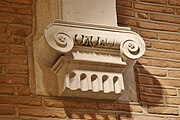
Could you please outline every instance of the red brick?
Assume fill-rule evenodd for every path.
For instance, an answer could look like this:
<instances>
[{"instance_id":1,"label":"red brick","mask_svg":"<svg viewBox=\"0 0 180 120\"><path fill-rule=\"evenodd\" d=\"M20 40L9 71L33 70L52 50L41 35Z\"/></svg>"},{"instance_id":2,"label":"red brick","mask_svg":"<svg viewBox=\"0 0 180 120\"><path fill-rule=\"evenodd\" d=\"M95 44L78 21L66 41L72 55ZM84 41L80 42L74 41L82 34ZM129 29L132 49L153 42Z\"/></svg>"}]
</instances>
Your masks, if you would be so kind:
<instances>
[{"instance_id":1,"label":"red brick","mask_svg":"<svg viewBox=\"0 0 180 120\"><path fill-rule=\"evenodd\" d=\"M139 1L150 3L155 3L162 4L166 4L167 2L167 0L141 0Z\"/></svg>"},{"instance_id":2,"label":"red brick","mask_svg":"<svg viewBox=\"0 0 180 120\"><path fill-rule=\"evenodd\" d=\"M17 65L19 66L15 65L9 65L7 66L6 67L6 73L9 74L15 74L28 75L28 66L27 66L23 65L25 66L21 65L23 66Z\"/></svg>"},{"instance_id":3,"label":"red brick","mask_svg":"<svg viewBox=\"0 0 180 120\"><path fill-rule=\"evenodd\" d=\"M176 34L170 33L172 34L168 33L160 33L159 35L161 40L165 40L174 41L179 41L180 43L180 34Z\"/></svg>"},{"instance_id":4,"label":"red brick","mask_svg":"<svg viewBox=\"0 0 180 120\"><path fill-rule=\"evenodd\" d=\"M41 103L41 98L26 97L7 97L3 96L5 97L0 97L0 104L4 104L19 105L28 105L39 106L43 103Z\"/></svg>"},{"instance_id":5,"label":"red brick","mask_svg":"<svg viewBox=\"0 0 180 120\"><path fill-rule=\"evenodd\" d=\"M179 16L180 14L180 9L176 9L176 12Z\"/></svg>"},{"instance_id":6,"label":"red brick","mask_svg":"<svg viewBox=\"0 0 180 120\"><path fill-rule=\"evenodd\" d=\"M180 6L180 4L179 0L169 0L169 4L171 5Z\"/></svg>"},{"instance_id":7,"label":"red brick","mask_svg":"<svg viewBox=\"0 0 180 120\"><path fill-rule=\"evenodd\" d=\"M167 52L155 50L146 50L144 56L153 57L160 58L169 59L180 60L180 57L178 53Z\"/></svg>"},{"instance_id":8,"label":"red brick","mask_svg":"<svg viewBox=\"0 0 180 120\"><path fill-rule=\"evenodd\" d=\"M10 53L13 54L23 55L27 55L27 48L24 46L10 46Z\"/></svg>"},{"instance_id":9,"label":"red brick","mask_svg":"<svg viewBox=\"0 0 180 120\"><path fill-rule=\"evenodd\" d=\"M137 112L142 112L142 107L139 105L135 105L131 104L133 105L127 104L121 103L123 104L115 104L115 110L120 111L124 111Z\"/></svg>"},{"instance_id":10,"label":"red brick","mask_svg":"<svg viewBox=\"0 0 180 120\"><path fill-rule=\"evenodd\" d=\"M11 3L24 4L32 4L32 0L0 0L3 1Z\"/></svg>"},{"instance_id":11,"label":"red brick","mask_svg":"<svg viewBox=\"0 0 180 120\"><path fill-rule=\"evenodd\" d=\"M9 23L16 24L28 25L32 25L33 21L32 23L32 17L28 16L12 16L12 18L9 22Z\"/></svg>"},{"instance_id":12,"label":"red brick","mask_svg":"<svg viewBox=\"0 0 180 120\"><path fill-rule=\"evenodd\" d=\"M103 110L117 110L115 108L115 104L113 103L98 103L97 105L98 109ZM130 111L130 110L129 106L128 109L126 105L126 111ZM123 108L122 107L122 109L123 109Z\"/></svg>"},{"instance_id":13,"label":"red brick","mask_svg":"<svg viewBox=\"0 0 180 120\"><path fill-rule=\"evenodd\" d=\"M28 28L24 27L19 27L11 26L10 29L11 34L14 35L24 36L28 36L31 32L31 28L27 27Z\"/></svg>"},{"instance_id":14,"label":"red brick","mask_svg":"<svg viewBox=\"0 0 180 120\"><path fill-rule=\"evenodd\" d=\"M143 85L139 86L139 88L140 92L141 92L149 94L164 95L169 95L176 96L177 94L177 93L176 89L174 89L162 88L156 87L142 86Z\"/></svg>"},{"instance_id":15,"label":"red brick","mask_svg":"<svg viewBox=\"0 0 180 120\"><path fill-rule=\"evenodd\" d=\"M137 26L137 21L135 19L123 17L122 16L118 16L118 24L121 26Z\"/></svg>"},{"instance_id":16,"label":"red brick","mask_svg":"<svg viewBox=\"0 0 180 120\"><path fill-rule=\"evenodd\" d=\"M11 14L0 14L0 22L4 23L17 24L28 25L32 25L32 17L30 16L17 15Z\"/></svg>"},{"instance_id":17,"label":"red brick","mask_svg":"<svg viewBox=\"0 0 180 120\"><path fill-rule=\"evenodd\" d=\"M152 44L151 44L153 48L165 50L178 51L180 51L180 45L179 44L171 43L157 42L152 42Z\"/></svg>"},{"instance_id":18,"label":"red brick","mask_svg":"<svg viewBox=\"0 0 180 120\"><path fill-rule=\"evenodd\" d=\"M20 14L31 15L32 13L32 8L30 7L26 7L24 8L14 8L17 10L15 12Z\"/></svg>"},{"instance_id":19,"label":"red brick","mask_svg":"<svg viewBox=\"0 0 180 120\"><path fill-rule=\"evenodd\" d=\"M0 24L0 33L6 33L7 31L7 26L4 24Z\"/></svg>"},{"instance_id":20,"label":"red brick","mask_svg":"<svg viewBox=\"0 0 180 120\"><path fill-rule=\"evenodd\" d=\"M159 38L158 37L158 33L156 32L148 31L144 31L140 30L139 34L144 38L155 39Z\"/></svg>"},{"instance_id":21,"label":"red brick","mask_svg":"<svg viewBox=\"0 0 180 120\"><path fill-rule=\"evenodd\" d=\"M120 104L114 103L102 103L104 102L98 104L98 109L103 110L108 110L121 111L125 111L138 112L142 112L142 107L139 105L132 105L134 104L130 105L132 104L122 103L118 103Z\"/></svg>"},{"instance_id":22,"label":"red brick","mask_svg":"<svg viewBox=\"0 0 180 120\"><path fill-rule=\"evenodd\" d=\"M9 52L9 48L8 47L4 45L0 45L0 54L4 54Z\"/></svg>"},{"instance_id":23,"label":"red brick","mask_svg":"<svg viewBox=\"0 0 180 120\"><path fill-rule=\"evenodd\" d=\"M135 3L134 7L137 9L142 10L154 12L158 12L165 13L174 14L174 10L175 11L173 8L161 6L156 6L144 4L141 4Z\"/></svg>"},{"instance_id":24,"label":"red brick","mask_svg":"<svg viewBox=\"0 0 180 120\"><path fill-rule=\"evenodd\" d=\"M30 88L26 86L19 86L18 89L18 95L21 96L29 96L30 94Z\"/></svg>"},{"instance_id":25,"label":"red brick","mask_svg":"<svg viewBox=\"0 0 180 120\"><path fill-rule=\"evenodd\" d=\"M27 65L27 56L0 56L0 64L16 64L23 65Z\"/></svg>"},{"instance_id":26,"label":"red brick","mask_svg":"<svg viewBox=\"0 0 180 120\"><path fill-rule=\"evenodd\" d=\"M60 108L64 107L63 102L62 100L54 99L45 99L44 101L44 105L48 107L55 107Z\"/></svg>"},{"instance_id":27,"label":"red brick","mask_svg":"<svg viewBox=\"0 0 180 120\"><path fill-rule=\"evenodd\" d=\"M138 75L138 83L141 84L154 85L160 85L159 80L158 78L146 76Z\"/></svg>"},{"instance_id":28,"label":"red brick","mask_svg":"<svg viewBox=\"0 0 180 120\"><path fill-rule=\"evenodd\" d=\"M119 118L121 120L164 120L164 116L158 116L160 117L156 116L152 116L138 115L121 115L120 113Z\"/></svg>"},{"instance_id":29,"label":"red brick","mask_svg":"<svg viewBox=\"0 0 180 120\"><path fill-rule=\"evenodd\" d=\"M84 109L96 109L96 103L92 102L88 101L90 102L76 101L69 101L65 100L67 101L55 99L45 99L44 104L45 106L50 107L55 107L60 108L58 107L63 108L61 107L68 108L72 108L81 109L79 108Z\"/></svg>"},{"instance_id":30,"label":"red brick","mask_svg":"<svg viewBox=\"0 0 180 120\"><path fill-rule=\"evenodd\" d=\"M53 109L47 109L39 108L25 107L20 107L19 110L19 114L25 116L32 116L41 117L52 118L50 117L54 118L57 117L55 118L60 118L64 119L67 118L65 111L61 110Z\"/></svg>"},{"instance_id":31,"label":"red brick","mask_svg":"<svg viewBox=\"0 0 180 120\"><path fill-rule=\"evenodd\" d=\"M152 41L144 41L146 45L146 48L151 48L152 47L151 42Z\"/></svg>"},{"instance_id":32,"label":"red brick","mask_svg":"<svg viewBox=\"0 0 180 120\"><path fill-rule=\"evenodd\" d=\"M176 107L162 106L148 106L148 110L147 108L148 113L152 114L156 114L169 115L178 115L178 108Z\"/></svg>"},{"instance_id":33,"label":"red brick","mask_svg":"<svg viewBox=\"0 0 180 120\"><path fill-rule=\"evenodd\" d=\"M0 36L0 43L9 44L13 44L24 45L25 43L25 39L18 37L20 38L16 37L4 36Z\"/></svg>"},{"instance_id":34,"label":"red brick","mask_svg":"<svg viewBox=\"0 0 180 120\"><path fill-rule=\"evenodd\" d=\"M117 14L120 15L131 16L135 16L135 11L132 10L119 7L115 8L117 9Z\"/></svg>"},{"instance_id":35,"label":"red brick","mask_svg":"<svg viewBox=\"0 0 180 120\"><path fill-rule=\"evenodd\" d=\"M165 69L152 68L146 67L136 67L137 73L144 74L146 74L156 76L160 76L164 77L167 76L167 73Z\"/></svg>"},{"instance_id":36,"label":"red brick","mask_svg":"<svg viewBox=\"0 0 180 120\"><path fill-rule=\"evenodd\" d=\"M155 86L162 86L160 87L164 86L175 87L180 87L180 80L172 79L165 79L152 77L146 76L138 76L138 83L143 84Z\"/></svg>"},{"instance_id":37,"label":"red brick","mask_svg":"<svg viewBox=\"0 0 180 120\"><path fill-rule=\"evenodd\" d=\"M3 84L7 84L20 85L28 85L28 77L20 76L0 76L0 83Z\"/></svg>"},{"instance_id":38,"label":"red brick","mask_svg":"<svg viewBox=\"0 0 180 120\"><path fill-rule=\"evenodd\" d=\"M13 95L14 90L15 89L11 86L0 85L0 94Z\"/></svg>"},{"instance_id":39,"label":"red brick","mask_svg":"<svg viewBox=\"0 0 180 120\"><path fill-rule=\"evenodd\" d=\"M150 14L150 19L156 21L160 21L169 23L173 23L180 24L180 17L174 16L169 16L165 15L167 16L163 15L155 14Z\"/></svg>"},{"instance_id":40,"label":"red brick","mask_svg":"<svg viewBox=\"0 0 180 120\"><path fill-rule=\"evenodd\" d=\"M180 70L168 70L168 73L169 77L180 78Z\"/></svg>"},{"instance_id":41,"label":"red brick","mask_svg":"<svg viewBox=\"0 0 180 120\"><path fill-rule=\"evenodd\" d=\"M24 14L28 15L32 14L32 8L28 6L29 7L22 7L8 6L0 6L0 12L6 12L13 13Z\"/></svg>"},{"instance_id":42,"label":"red brick","mask_svg":"<svg viewBox=\"0 0 180 120\"><path fill-rule=\"evenodd\" d=\"M180 62L176 61L167 60L165 59L163 60L159 59L145 58L141 58L138 60L138 64L149 66L164 67L164 68L168 67L169 68L180 68Z\"/></svg>"},{"instance_id":43,"label":"red brick","mask_svg":"<svg viewBox=\"0 0 180 120\"><path fill-rule=\"evenodd\" d=\"M140 96L140 100L143 102L154 103L156 103L159 104L157 103L162 104L163 102L163 97L162 96L158 96L146 95L141 93Z\"/></svg>"},{"instance_id":44,"label":"red brick","mask_svg":"<svg viewBox=\"0 0 180 120\"><path fill-rule=\"evenodd\" d=\"M0 115L15 115L15 108L14 107L6 106L0 106Z\"/></svg>"},{"instance_id":45,"label":"red brick","mask_svg":"<svg viewBox=\"0 0 180 120\"><path fill-rule=\"evenodd\" d=\"M125 0L116 0L116 5L119 6L128 7L132 7L132 2Z\"/></svg>"},{"instance_id":46,"label":"red brick","mask_svg":"<svg viewBox=\"0 0 180 120\"><path fill-rule=\"evenodd\" d=\"M139 29L135 28L131 28L132 31L136 33L140 32L139 31Z\"/></svg>"},{"instance_id":47,"label":"red brick","mask_svg":"<svg viewBox=\"0 0 180 120\"><path fill-rule=\"evenodd\" d=\"M149 16L147 13L139 12L138 12L138 17L144 19L148 19L148 15Z\"/></svg>"},{"instance_id":48,"label":"red brick","mask_svg":"<svg viewBox=\"0 0 180 120\"><path fill-rule=\"evenodd\" d=\"M168 104L176 105L180 105L180 97L166 97L165 99L165 103Z\"/></svg>"},{"instance_id":49,"label":"red brick","mask_svg":"<svg viewBox=\"0 0 180 120\"><path fill-rule=\"evenodd\" d=\"M9 118L9 116L5 116L7 117L0 117L0 120L15 120L13 118Z\"/></svg>"},{"instance_id":50,"label":"red brick","mask_svg":"<svg viewBox=\"0 0 180 120\"><path fill-rule=\"evenodd\" d=\"M4 66L0 65L0 75L4 73Z\"/></svg>"},{"instance_id":51,"label":"red brick","mask_svg":"<svg viewBox=\"0 0 180 120\"><path fill-rule=\"evenodd\" d=\"M16 11L16 9L12 6L13 7L9 6L0 6L0 12L11 12L15 13Z\"/></svg>"},{"instance_id":52,"label":"red brick","mask_svg":"<svg viewBox=\"0 0 180 120\"><path fill-rule=\"evenodd\" d=\"M179 31L179 27L175 25L161 24L163 23L159 24L161 23L157 23L143 22L139 22L139 27L141 28L155 30L165 31L178 32Z\"/></svg>"},{"instance_id":53,"label":"red brick","mask_svg":"<svg viewBox=\"0 0 180 120\"><path fill-rule=\"evenodd\" d=\"M95 102L92 102L88 101L90 102L86 101L88 102L78 101L63 101L64 108L70 108L83 109L96 109L97 107Z\"/></svg>"}]
</instances>

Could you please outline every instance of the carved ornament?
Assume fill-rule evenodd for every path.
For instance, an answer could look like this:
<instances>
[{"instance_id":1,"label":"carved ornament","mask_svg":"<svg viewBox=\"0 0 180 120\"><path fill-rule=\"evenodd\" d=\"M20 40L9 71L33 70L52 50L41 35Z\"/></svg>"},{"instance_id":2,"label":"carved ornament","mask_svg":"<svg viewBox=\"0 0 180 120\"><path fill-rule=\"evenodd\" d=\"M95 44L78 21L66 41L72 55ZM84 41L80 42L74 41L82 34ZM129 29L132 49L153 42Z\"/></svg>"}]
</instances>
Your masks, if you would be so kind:
<instances>
[{"instance_id":1,"label":"carved ornament","mask_svg":"<svg viewBox=\"0 0 180 120\"><path fill-rule=\"evenodd\" d=\"M50 94L54 96L86 97L88 98L103 99L116 99L123 94L123 92L126 88L124 83L128 77L126 77L128 72L133 69L132 67L137 59L143 55L145 51L145 45L143 39L137 34L133 32L128 28L118 27L111 27L99 25L86 24L82 23L59 21L55 21L57 22L51 24L46 28L44 37L37 42L35 46L35 58L36 62L35 66L36 70L36 80L40 82L37 83L44 85L37 85L37 94ZM133 77L134 80L134 75L132 74Z\"/></svg>"}]
</instances>

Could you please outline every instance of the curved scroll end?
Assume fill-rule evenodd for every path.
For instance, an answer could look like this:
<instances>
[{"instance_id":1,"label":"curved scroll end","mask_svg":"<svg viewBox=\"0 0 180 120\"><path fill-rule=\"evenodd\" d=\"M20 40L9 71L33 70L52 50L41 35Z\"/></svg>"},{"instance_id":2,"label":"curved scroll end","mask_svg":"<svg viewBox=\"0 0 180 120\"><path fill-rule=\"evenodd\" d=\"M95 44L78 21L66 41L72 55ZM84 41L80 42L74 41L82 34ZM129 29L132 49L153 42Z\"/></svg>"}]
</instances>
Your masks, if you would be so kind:
<instances>
[{"instance_id":1,"label":"curved scroll end","mask_svg":"<svg viewBox=\"0 0 180 120\"><path fill-rule=\"evenodd\" d=\"M74 45L74 41L73 40L69 35L65 33L59 32L53 33L55 34L51 33L51 34L46 31L45 33L45 37L48 44L54 49L59 52L64 53L71 51Z\"/></svg>"},{"instance_id":2,"label":"curved scroll end","mask_svg":"<svg viewBox=\"0 0 180 120\"><path fill-rule=\"evenodd\" d=\"M139 41L135 40L137 41L133 40L129 39L130 40L126 40L121 43L120 47L120 51L123 56L124 57L125 57L131 60L135 60L139 58L144 54L145 50L145 44L143 40L141 42L141 40Z\"/></svg>"}]
</instances>

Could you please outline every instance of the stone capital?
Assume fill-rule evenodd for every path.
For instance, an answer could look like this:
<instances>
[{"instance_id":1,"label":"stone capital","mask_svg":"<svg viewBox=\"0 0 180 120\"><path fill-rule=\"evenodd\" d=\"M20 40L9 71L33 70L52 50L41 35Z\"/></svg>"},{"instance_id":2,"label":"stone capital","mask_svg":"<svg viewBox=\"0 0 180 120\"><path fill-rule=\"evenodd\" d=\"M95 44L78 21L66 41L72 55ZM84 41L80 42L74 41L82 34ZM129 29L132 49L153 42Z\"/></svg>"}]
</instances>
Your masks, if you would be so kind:
<instances>
[{"instance_id":1,"label":"stone capital","mask_svg":"<svg viewBox=\"0 0 180 120\"><path fill-rule=\"evenodd\" d=\"M48 82L54 82L57 84L56 93L51 93L52 95L59 96L82 97L94 98L94 94L99 99L116 99L118 95L122 94L125 88L124 85L124 81L126 81L125 73L128 73L135 61L143 55L145 51L145 45L143 39L137 34L131 31L127 28L122 27L113 27L73 22L62 21L58 20L47 27L44 34L40 41L36 44L35 49L35 57L37 60L38 70L35 76L39 76L38 80L41 79L46 79L48 84L52 84ZM54 76L49 78L44 77L48 74ZM47 73L44 72L47 70Z\"/></svg>"}]
</instances>

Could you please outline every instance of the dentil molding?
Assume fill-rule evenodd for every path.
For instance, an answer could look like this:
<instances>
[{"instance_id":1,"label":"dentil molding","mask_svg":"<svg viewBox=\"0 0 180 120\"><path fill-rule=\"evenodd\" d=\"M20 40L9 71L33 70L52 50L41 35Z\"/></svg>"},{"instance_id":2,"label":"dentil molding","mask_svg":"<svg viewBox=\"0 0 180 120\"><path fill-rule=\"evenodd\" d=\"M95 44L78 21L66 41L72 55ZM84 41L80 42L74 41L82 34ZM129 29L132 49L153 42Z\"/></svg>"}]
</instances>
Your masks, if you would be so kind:
<instances>
[{"instance_id":1,"label":"dentil molding","mask_svg":"<svg viewBox=\"0 0 180 120\"><path fill-rule=\"evenodd\" d=\"M112 99L137 100L136 87L133 68L135 61L143 55L145 51L145 44L142 38L137 34L133 32L128 28L124 27L113 27L100 25L88 24L76 22L70 22L57 20L53 23L49 25L46 29L43 37L34 43L34 59L35 67L36 89L37 94L42 95L60 96L77 97L82 97L98 99Z\"/></svg>"}]
</instances>

